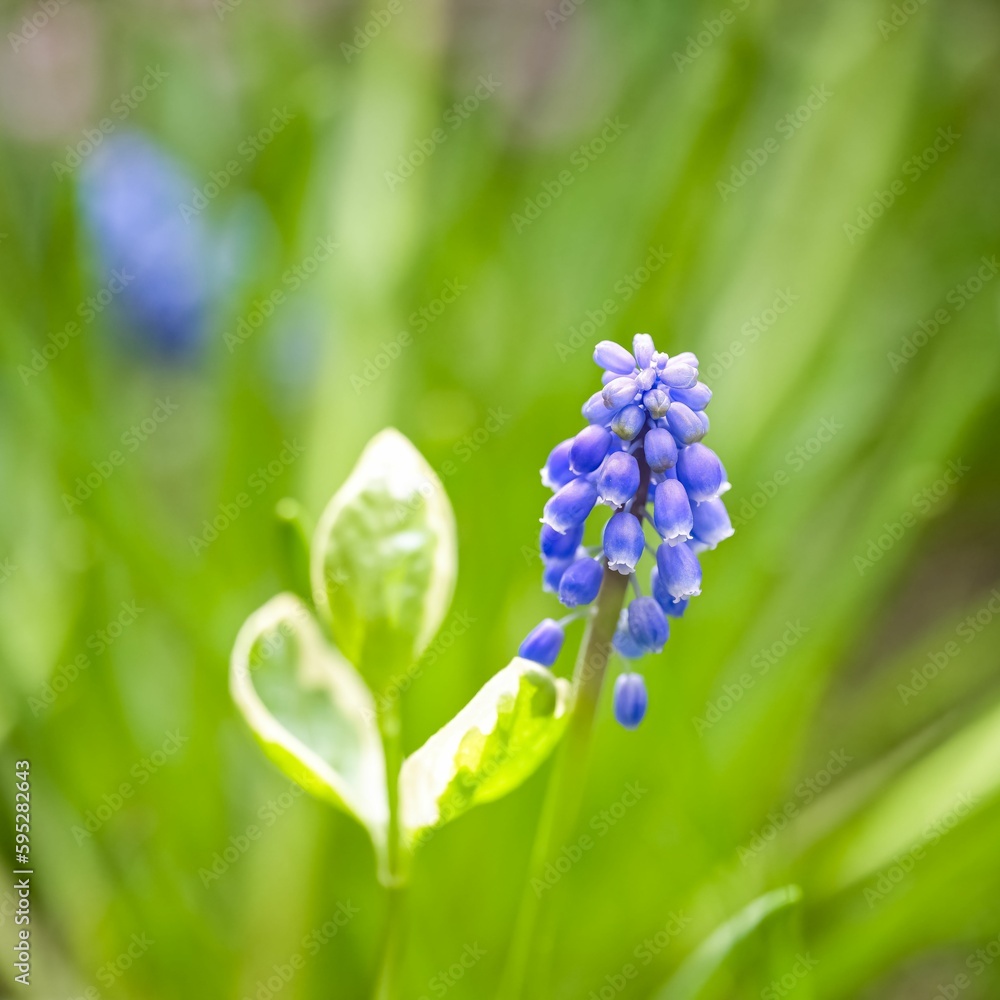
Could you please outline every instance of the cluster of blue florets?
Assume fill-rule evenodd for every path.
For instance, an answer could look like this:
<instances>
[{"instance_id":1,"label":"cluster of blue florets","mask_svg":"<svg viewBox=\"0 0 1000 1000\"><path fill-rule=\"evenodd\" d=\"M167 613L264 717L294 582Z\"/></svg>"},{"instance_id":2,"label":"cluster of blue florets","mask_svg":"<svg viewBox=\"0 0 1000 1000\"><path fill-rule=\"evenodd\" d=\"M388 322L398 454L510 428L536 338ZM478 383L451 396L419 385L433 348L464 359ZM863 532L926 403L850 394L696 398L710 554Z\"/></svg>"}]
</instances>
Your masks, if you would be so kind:
<instances>
[{"instance_id":1,"label":"cluster of blue florets","mask_svg":"<svg viewBox=\"0 0 1000 1000\"><path fill-rule=\"evenodd\" d=\"M669 636L668 617L681 618L690 598L700 593L702 574L698 554L734 534L721 494L729 488L724 468L713 451L701 443L710 426L705 410L713 393L698 377L698 358L689 352L671 356L657 351L650 335L636 334L632 352L609 340L595 347L594 360L603 370L603 387L582 406L588 426L554 448L541 472L542 481L554 494L545 505L540 540L543 563L543 589L557 594L561 603L570 608L588 605L597 598L606 570L630 576L635 595L622 613L612 642L616 652L628 661L661 651ZM627 671L617 678L614 694L615 716L625 728L636 728L646 712L647 694L641 674ZM518 655L549 667L554 663L563 645L564 625L573 615L561 621L545 618L522 642ZM582 545L586 520L599 504L614 510L603 530L602 545L588 548ZM635 571L646 549L656 557L646 596L639 585ZM646 533L656 537L655 549Z\"/></svg>"}]
</instances>

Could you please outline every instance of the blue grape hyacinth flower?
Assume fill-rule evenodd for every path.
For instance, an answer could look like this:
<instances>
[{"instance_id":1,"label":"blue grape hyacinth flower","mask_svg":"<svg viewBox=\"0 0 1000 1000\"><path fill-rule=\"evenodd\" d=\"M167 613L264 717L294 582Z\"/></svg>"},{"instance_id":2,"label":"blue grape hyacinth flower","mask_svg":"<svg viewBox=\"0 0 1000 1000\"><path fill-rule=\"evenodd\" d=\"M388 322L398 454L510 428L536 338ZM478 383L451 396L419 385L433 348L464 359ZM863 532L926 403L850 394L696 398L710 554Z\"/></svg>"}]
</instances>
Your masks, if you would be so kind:
<instances>
[{"instance_id":1,"label":"blue grape hyacinth flower","mask_svg":"<svg viewBox=\"0 0 1000 1000\"><path fill-rule=\"evenodd\" d=\"M669 618L681 619L691 599L701 593L702 570L698 555L734 534L721 495L730 487L721 460L703 441L710 427L705 411L713 392L699 380L699 359L689 351L672 356L658 350L649 334L636 334L630 350L609 340L596 345L593 358L602 370L601 387L581 407L587 425L575 435L555 445L542 470L542 483L554 494L545 505L540 543L543 563L543 589L556 594L565 606L580 609L602 599L605 580L627 576L634 595L619 614L610 646L629 663L663 650L669 636ZM614 714L623 727L634 729L646 715L647 695L644 679L633 667L618 677L614 693ZM525 638L519 654L550 667L561 650L565 625L579 610L560 622L546 619ZM613 509L600 533L600 545L584 546L585 529L602 505ZM650 567L645 589L638 579L643 565ZM642 562L646 551L656 556ZM614 600L621 601L621 584Z\"/></svg>"},{"instance_id":2,"label":"blue grape hyacinth flower","mask_svg":"<svg viewBox=\"0 0 1000 1000\"><path fill-rule=\"evenodd\" d=\"M185 221L178 208L190 196L194 183L180 164L151 139L136 131L109 136L82 169L78 197L83 221L94 248L102 276L125 274L124 287L116 298L115 310L135 342L154 356L173 361L189 358L199 350L207 332L210 308L222 284L218 273L217 250L206 221L201 216Z\"/></svg>"}]
</instances>

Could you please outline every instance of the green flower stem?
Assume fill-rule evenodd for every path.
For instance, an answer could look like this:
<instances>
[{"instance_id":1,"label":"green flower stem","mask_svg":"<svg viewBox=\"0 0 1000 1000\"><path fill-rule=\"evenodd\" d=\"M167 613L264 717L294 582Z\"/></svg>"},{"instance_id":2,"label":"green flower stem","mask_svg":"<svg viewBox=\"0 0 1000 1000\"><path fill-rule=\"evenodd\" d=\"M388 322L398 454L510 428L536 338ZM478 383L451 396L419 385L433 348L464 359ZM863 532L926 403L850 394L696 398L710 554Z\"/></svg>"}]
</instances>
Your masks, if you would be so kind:
<instances>
[{"instance_id":1,"label":"green flower stem","mask_svg":"<svg viewBox=\"0 0 1000 1000\"><path fill-rule=\"evenodd\" d=\"M402 761L401 720L397 698L393 700L379 715L379 726L385 751L389 814L387 837L386 881L388 893L386 925L381 964L374 996L375 1000L398 1000L400 993L399 977L404 947L404 909L408 871L408 853L402 844L399 817L399 777Z\"/></svg>"},{"instance_id":2,"label":"green flower stem","mask_svg":"<svg viewBox=\"0 0 1000 1000\"><path fill-rule=\"evenodd\" d=\"M399 983L404 946L405 908L406 886L402 884L389 887L387 916L380 969L373 1000L399 1000L401 995Z\"/></svg>"},{"instance_id":3,"label":"green flower stem","mask_svg":"<svg viewBox=\"0 0 1000 1000\"><path fill-rule=\"evenodd\" d=\"M547 981L554 929L551 908L544 905L548 894L536 892L536 886L544 883L545 868L573 837L585 790L593 727L614 635L630 578L605 567L594 615L589 622L574 670L572 712L553 770L531 857L529 878L523 893L499 996L503 1000L524 1000L535 995L548 997ZM636 514L644 510L649 486L649 470L640 454L641 481L630 511Z\"/></svg>"}]
</instances>

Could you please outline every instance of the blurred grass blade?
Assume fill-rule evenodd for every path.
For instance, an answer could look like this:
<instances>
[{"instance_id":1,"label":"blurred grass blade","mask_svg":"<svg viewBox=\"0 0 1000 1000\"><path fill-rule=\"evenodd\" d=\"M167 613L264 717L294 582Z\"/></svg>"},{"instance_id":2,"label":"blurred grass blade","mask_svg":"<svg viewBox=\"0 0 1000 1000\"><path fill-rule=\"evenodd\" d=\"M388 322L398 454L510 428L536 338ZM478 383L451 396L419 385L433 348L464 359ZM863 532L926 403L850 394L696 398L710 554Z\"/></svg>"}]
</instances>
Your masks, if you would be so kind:
<instances>
[{"instance_id":1,"label":"blurred grass blade","mask_svg":"<svg viewBox=\"0 0 1000 1000\"><path fill-rule=\"evenodd\" d=\"M404 761L400 778L400 795L404 828L412 839L419 839L420 831L435 828L461 815L474 806L500 798L521 784L543 761L561 736L567 719L569 683L530 661L517 658L492 678L459 713Z\"/></svg>"},{"instance_id":2,"label":"blurred grass blade","mask_svg":"<svg viewBox=\"0 0 1000 1000\"><path fill-rule=\"evenodd\" d=\"M797 903L802 897L801 889L797 885L791 884L772 891L757 898L720 926L688 957L665 987L655 996L655 1000L693 1000L715 972L719 969L734 947L752 933L773 913Z\"/></svg>"}]
</instances>

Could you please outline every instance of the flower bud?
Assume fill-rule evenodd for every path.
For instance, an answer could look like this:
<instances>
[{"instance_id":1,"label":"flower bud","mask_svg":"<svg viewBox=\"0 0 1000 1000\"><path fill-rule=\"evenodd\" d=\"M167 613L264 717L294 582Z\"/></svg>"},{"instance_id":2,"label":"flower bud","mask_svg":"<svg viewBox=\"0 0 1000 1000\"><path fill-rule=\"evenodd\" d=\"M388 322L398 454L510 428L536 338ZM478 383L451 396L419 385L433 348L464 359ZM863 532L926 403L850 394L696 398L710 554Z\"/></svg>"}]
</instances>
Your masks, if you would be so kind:
<instances>
[{"instance_id":1,"label":"flower bud","mask_svg":"<svg viewBox=\"0 0 1000 1000\"><path fill-rule=\"evenodd\" d=\"M553 558L549 559L543 558L543 578L542 589L546 592L558 594L560 582L564 573L574 561L575 555L564 558Z\"/></svg>"},{"instance_id":2,"label":"flower bud","mask_svg":"<svg viewBox=\"0 0 1000 1000\"><path fill-rule=\"evenodd\" d=\"M653 595L657 602L668 616L676 618L682 617L689 603L688 599L677 600L668 592L665 586L661 581L658 570L655 566L651 571L650 582Z\"/></svg>"},{"instance_id":3,"label":"flower bud","mask_svg":"<svg viewBox=\"0 0 1000 1000\"><path fill-rule=\"evenodd\" d=\"M543 557L548 558L559 558L563 559L572 557L575 553L582 540L584 529L582 524L570 529L565 533L558 532L548 525L542 525L540 536L540 546Z\"/></svg>"},{"instance_id":4,"label":"flower bud","mask_svg":"<svg viewBox=\"0 0 1000 1000\"><path fill-rule=\"evenodd\" d=\"M655 346L652 338L649 334L643 333L634 334L633 341L633 351L638 368L645 369L651 365L655 350Z\"/></svg>"},{"instance_id":5,"label":"flower bud","mask_svg":"<svg viewBox=\"0 0 1000 1000\"><path fill-rule=\"evenodd\" d=\"M689 445L701 440L705 433L705 429L698 415L682 403L674 402L666 415L667 425L679 444Z\"/></svg>"},{"instance_id":6,"label":"flower bud","mask_svg":"<svg viewBox=\"0 0 1000 1000\"><path fill-rule=\"evenodd\" d=\"M672 389L670 395L673 400L684 404L694 411L700 411L705 409L712 397L712 393L708 386L699 381L694 386L687 388L678 388Z\"/></svg>"},{"instance_id":7,"label":"flower bud","mask_svg":"<svg viewBox=\"0 0 1000 1000\"><path fill-rule=\"evenodd\" d=\"M647 432L643 442L644 453L648 464L653 472L662 472L674 466L677 459L678 449L674 438L668 430L661 428L653 428Z\"/></svg>"},{"instance_id":8,"label":"flower bud","mask_svg":"<svg viewBox=\"0 0 1000 1000\"><path fill-rule=\"evenodd\" d=\"M663 388L654 388L644 393L643 398L643 404L647 410L651 418L658 420L665 416L670 405L671 401L671 396Z\"/></svg>"},{"instance_id":9,"label":"flower bud","mask_svg":"<svg viewBox=\"0 0 1000 1000\"><path fill-rule=\"evenodd\" d=\"M692 352L682 352L673 356L671 360L675 362L686 364L696 370L699 368L699 361L696 355Z\"/></svg>"},{"instance_id":10,"label":"flower bud","mask_svg":"<svg viewBox=\"0 0 1000 1000\"><path fill-rule=\"evenodd\" d=\"M581 477L573 480L561 488L545 505L543 515L543 522L559 532L564 533L582 524L590 513L596 503L597 493L595 486L586 479Z\"/></svg>"},{"instance_id":11,"label":"flower bud","mask_svg":"<svg viewBox=\"0 0 1000 1000\"><path fill-rule=\"evenodd\" d=\"M712 450L701 444L693 444L682 450L678 458L677 469L678 478L685 487L691 500L700 503L717 497L724 480L724 473L718 458Z\"/></svg>"},{"instance_id":12,"label":"flower bud","mask_svg":"<svg viewBox=\"0 0 1000 1000\"><path fill-rule=\"evenodd\" d=\"M616 679L613 698L615 719L626 729L633 730L640 724L646 712L648 700L645 684L642 676L634 673L623 673Z\"/></svg>"},{"instance_id":13,"label":"flower bud","mask_svg":"<svg viewBox=\"0 0 1000 1000\"><path fill-rule=\"evenodd\" d=\"M617 410L633 401L638 391L635 379L627 376L620 376L607 384L602 391L602 396L606 407Z\"/></svg>"},{"instance_id":14,"label":"flower bud","mask_svg":"<svg viewBox=\"0 0 1000 1000\"><path fill-rule=\"evenodd\" d=\"M654 493L654 507L653 518L656 529L665 542L674 545L687 541L691 536L693 524L693 515L690 503L684 486L677 480L667 479L656 486Z\"/></svg>"},{"instance_id":15,"label":"flower bud","mask_svg":"<svg viewBox=\"0 0 1000 1000\"><path fill-rule=\"evenodd\" d=\"M646 415L642 408L635 404L625 406L615 417L610 427L622 440L631 440L638 435L645 423Z\"/></svg>"},{"instance_id":16,"label":"flower bud","mask_svg":"<svg viewBox=\"0 0 1000 1000\"><path fill-rule=\"evenodd\" d=\"M547 667L551 667L561 651L564 638L563 627L557 622L550 618L546 618L530 632L520 645L518 655L523 658L540 664Z\"/></svg>"},{"instance_id":17,"label":"flower bud","mask_svg":"<svg viewBox=\"0 0 1000 1000\"><path fill-rule=\"evenodd\" d=\"M700 594L701 568L696 556L686 544L672 546L664 542L657 548L657 566L662 587L675 599L683 599Z\"/></svg>"},{"instance_id":18,"label":"flower bud","mask_svg":"<svg viewBox=\"0 0 1000 1000\"><path fill-rule=\"evenodd\" d=\"M593 424L586 427L576 435L572 442L570 453L570 467L575 474L582 475L595 471L600 465L606 455L612 439L609 431L603 426Z\"/></svg>"},{"instance_id":19,"label":"flower bud","mask_svg":"<svg viewBox=\"0 0 1000 1000\"><path fill-rule=\"evenodd\" d=\"M606 524L603 536L603 549L610 569L625 575L630 574L634 571L643 551L645 541L642 526L637 517L627 511L617 511Z\"/></svg>"},{"instance_id":20,"label":"flower bud","mask_svg":"<svg viewBox=\"0 0 1000 1000\"><path fill-rule=\"evenodd\" d=\"M606 425L610 423L615 411L611 410L606 404L602 392L595 392L587 401L583 406L581 410L582 414L586 420L591 423Z\"/></svg>"},{"instance_id":21,"label":"flower bud","mask_svg":"<svg viewBox=\"0 0 1000 1000\"><path fill-rule=\"evenodd\" d=\"M592 558L586 557L575 560L561 577L558 595L561 603L569 607L590 603L596 598L599 591L603 574L600 564Z\"/></svg>"},{"instance_id":22,"label":"flower bud","mask_svg":"<svg viewBox=\"0 0 1000 1000\"><path fill-rule=\"evenodd\" d=\"M706 500L696 505L693 512L693 533L695 538L709 549L713 549L722 541L732 536L734 532L731 521L724 503L720 498Z\"/></svg>"},{"instance_id":23,"label":"flower bud","mask_svg":"<svg viewBox=\"0 0 1000 1000\"><path fill-rule=\"evenodd\" d=\"M597 487L599 502L614 507L620 507L632 501L638 489L640 480L640 471L636 457L626 452L614 452L606 460L598 476Z\"/></svg>"},{"instance_id":24,"label":"flower bud","mask_svg":"<svg viewBox=\"0 0 1000 1000\"><path fill-rule=\"evenodd\" d=\"M647 652L657 653L661 652L669 636L669 626L663 609L653 597L636 597L628 607L628 625L630 634L637 644Z\"/></svg>"},{"instance_id":25,"label":"flower bud","mask_svg":"<svg viewBox=\"0 0 1000 1000\"><path fill-rule=\"evenodd\" d=\"M618 625L612 639L612 646L621 656L627 659L637 659L642 657L645 653L644 649L633 638L628 628L628 619L627 610L623 609L619 616Z\"/></svg>"},{"instance_id":26,"label":"flower bud","mask_svg":"<svg viewBox=\"0 0 1000 1000\"><path fill-rule=\"evenodd\" d=\"M663 369L659 371L659 381L669 389L693 387L697 381L697 369L681 361L675 356L671 358Z\"/></svg>"},{"instance_id":27,"label":"flower bud","mask_svg":"<svg viewBox=\"0 0 1000 1000\"><path fill-rule=\"evenodd\" d=\"M622 346L612 341L605 340L598 343L594 350L593 359L600 367L614 371L623 375L629 375L635 370L636 362L632 355Z\"/></svg>"},{"instance_id":28,"label":"flower bud","mask_svg":"<svg viewBox=\"0 0 1000 1000\"><path fill-rule=\"evenodd\" d=\"M540 470L542 483L546 487L554 491L558 490L572 480L574 476L570 468L569 461L570 451L573 439L568 439L559 443L550 453L544 467Z\"/></svg>"}]
</instances>

